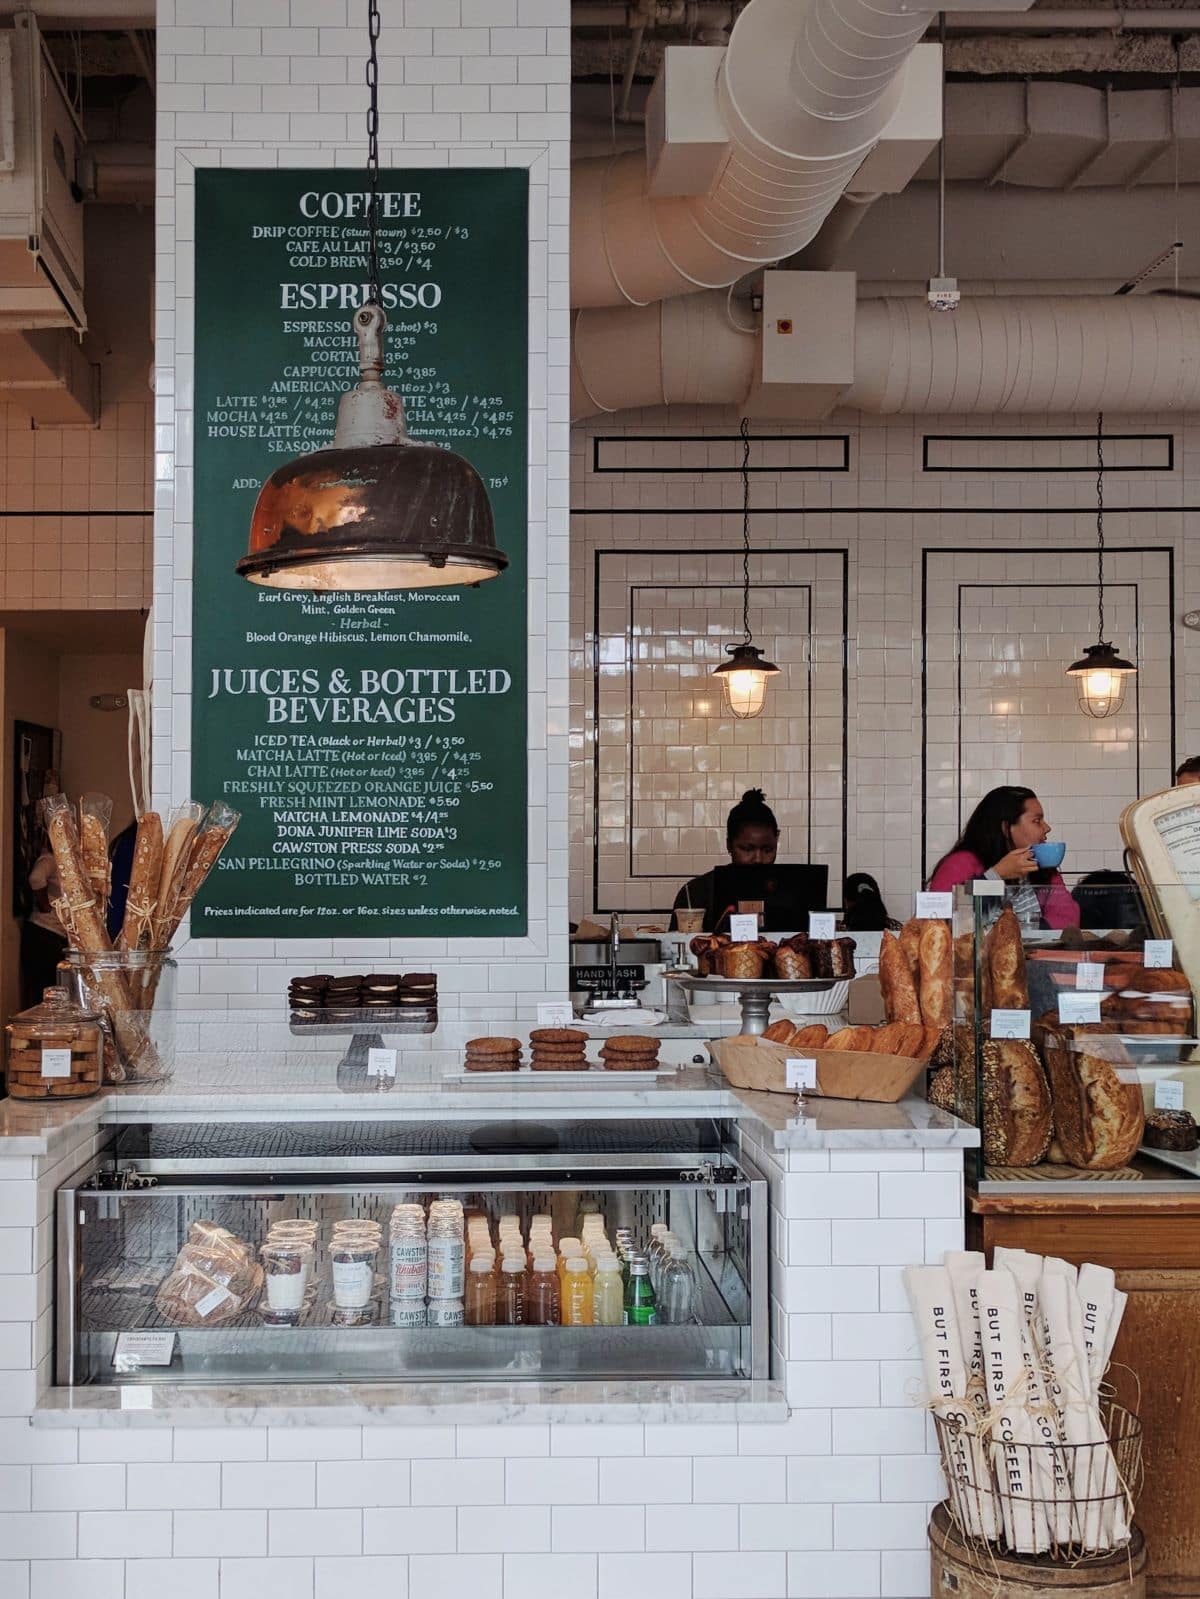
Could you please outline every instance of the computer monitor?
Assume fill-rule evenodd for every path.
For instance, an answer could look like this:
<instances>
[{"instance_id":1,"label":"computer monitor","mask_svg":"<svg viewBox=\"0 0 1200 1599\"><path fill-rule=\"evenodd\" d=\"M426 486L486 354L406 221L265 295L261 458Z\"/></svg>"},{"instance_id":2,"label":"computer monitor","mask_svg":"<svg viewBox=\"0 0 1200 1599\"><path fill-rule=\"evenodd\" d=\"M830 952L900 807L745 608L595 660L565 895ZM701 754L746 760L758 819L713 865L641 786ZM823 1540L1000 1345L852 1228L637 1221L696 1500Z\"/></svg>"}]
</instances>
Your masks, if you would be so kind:
<instances>
[{"instance_id":1,"label":"computer monitor","mask_svg":"<svg viewBox=\"0 0 1200 1599\"><path fill-rule=\"evenodd\" d=\"M715 868L713 874L713 896L705 926L712 931L730 905L736 911L739 905L761 903L763 908L760 926L764 932L807 930L809 912L826 909L828 888L828 867L809 864L776 864L768 866L741 866L732 864ZM719 930L727 930L726 923Z\"/></svg>"}]
</instances>

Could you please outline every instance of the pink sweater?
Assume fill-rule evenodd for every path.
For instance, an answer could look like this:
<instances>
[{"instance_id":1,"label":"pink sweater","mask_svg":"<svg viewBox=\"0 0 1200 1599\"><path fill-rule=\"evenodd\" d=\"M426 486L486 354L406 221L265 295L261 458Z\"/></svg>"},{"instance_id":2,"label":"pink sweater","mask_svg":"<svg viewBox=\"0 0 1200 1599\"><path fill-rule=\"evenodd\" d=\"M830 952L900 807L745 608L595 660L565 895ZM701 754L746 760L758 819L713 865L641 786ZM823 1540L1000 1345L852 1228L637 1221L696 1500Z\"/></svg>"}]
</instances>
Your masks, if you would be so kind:
<instances>
[{"instance_id":1,"label":"pink sweater","mask_svg":"<svg viewBox=\"0 0 1200 1599\"><path fill-rule=\"evenodd\" d=\"M1056 929L1079 926L1081 921L1080 908L1067 889L1060 873L1054 870L1049 885L1031 884L1038 896L1046 926ZM981 860L971 851L960 850L950 853L936 868L929 885L931 891L946 892L962 884L986 876L986 871Z\"/></svg>"}]
</instances>

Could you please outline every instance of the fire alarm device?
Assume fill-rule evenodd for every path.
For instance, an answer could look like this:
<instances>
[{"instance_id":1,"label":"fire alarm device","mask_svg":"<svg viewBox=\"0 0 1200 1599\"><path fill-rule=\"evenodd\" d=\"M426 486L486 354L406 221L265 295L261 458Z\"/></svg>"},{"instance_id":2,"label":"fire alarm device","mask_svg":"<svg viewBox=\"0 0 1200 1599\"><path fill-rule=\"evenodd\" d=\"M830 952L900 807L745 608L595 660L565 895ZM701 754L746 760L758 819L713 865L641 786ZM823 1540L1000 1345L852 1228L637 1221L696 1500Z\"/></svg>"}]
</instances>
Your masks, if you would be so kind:
<instances>
[{"instance_id":1,"label":"fire alarm device","mask_svg":"<svg viewBox=\"0 0 1200 1599\"><path fill-rule=\"evenodd\" d=\"M927 303L932 310L942 312L954 311L958 306L961 297L956 278L950 277L936 277L929 280L927 290Z\"/></svg>"}]
</instances>

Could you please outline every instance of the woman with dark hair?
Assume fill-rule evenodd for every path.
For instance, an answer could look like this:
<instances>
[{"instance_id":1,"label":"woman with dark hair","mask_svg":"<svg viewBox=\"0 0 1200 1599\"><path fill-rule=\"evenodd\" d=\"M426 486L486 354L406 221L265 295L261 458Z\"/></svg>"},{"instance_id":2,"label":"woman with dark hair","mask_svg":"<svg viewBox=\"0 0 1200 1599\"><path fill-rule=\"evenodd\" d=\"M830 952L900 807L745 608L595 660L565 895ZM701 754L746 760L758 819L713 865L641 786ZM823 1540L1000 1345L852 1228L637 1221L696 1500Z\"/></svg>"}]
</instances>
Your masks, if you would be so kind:
<instances>
[{"instance_id":1,"label":"woman with dark hair","mask_svg":"<svg viewBox=\"0 0 1200 1599\"><path fill-rule=\"evenodd\" d=\"M767 804L762 789L746 790L739 802L731 808L727 818L726 845L733 866L771 866L776 860L780 831L776 818ZM676 897L672 911L689 910L705 911L707 931L713 918L714 872L710 871L687 882Z\"/></svg>"},{"instance_id":2,"label":"woman with dark hair","mask_svg":"<svg viewBox=\"0 0 1200 1599\"><path fill-rule=\"evenodd\" d=\"M889 916L877 882L872 875L862 872L849 874L844 882L843 903L843 923L846 931L867 931L898 930L899 924Z\"/></svg>"},{"instance_id":3,"label":"woman with dark hair","mask_svg":"<svg viewBox=\"0 0 1200 1599\"><path fill-rule=\"evenodd\" d=\"M1012 904L1018 916L1026 926L1060 928L1080 925L1080 911L1057 870L1039 870L1032 846L1045 842L1051 830L1036 794L1028 788L1008 785L991 790L974 809L958 841L936 866L929 883L930 890L944 892L981 877L1004 882L1019 888Z\"/></svg>"}]
</instances>

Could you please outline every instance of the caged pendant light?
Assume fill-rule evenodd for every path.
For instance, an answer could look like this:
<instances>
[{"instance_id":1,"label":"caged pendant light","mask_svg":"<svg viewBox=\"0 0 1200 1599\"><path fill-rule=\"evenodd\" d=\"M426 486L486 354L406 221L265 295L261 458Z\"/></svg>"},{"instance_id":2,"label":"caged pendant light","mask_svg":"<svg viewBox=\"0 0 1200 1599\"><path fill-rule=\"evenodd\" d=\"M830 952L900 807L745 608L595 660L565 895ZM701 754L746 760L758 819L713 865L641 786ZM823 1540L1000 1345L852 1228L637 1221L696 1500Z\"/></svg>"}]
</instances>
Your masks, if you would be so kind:
<instances>
[{"instance_id":1,"label":"caged pendant light","mask_svg":"<svg viewBox=\"0 0 1200 1599\"><path fill-rule=\"evenodd\" d=\"M731 659L715 669L712 675L721 681L726 705L731 714L741 720L758 716L764 708L769 677L778 673L779 667L763 657L762 651L753 644L749 618L750 579L749 574L750 536L749 420L743 417L740 427L743 449L741 472L743 496L743 642L724 647Z\"/></svg>"},{"instance_id":2,"label":"caged pendant light","mask_svg":"<svg viewBox=\"0 0 1200 1599\"><path fill-rule=\"evenodd\" d=\"M357 338L360 382L340 398L333 447L294 459L274 472L262 486L252 517L248 552L237 564L238 573L252 582L274 588L322 592L395 590L477 584L502 572L509 562L495 542L492 510L482 479L461 455L409 436L402 399L382 384L386 325L378 253L378 39L381 27L377 0L368 0L369 53L366 70L369 189L368 226L368 301L355 312L351 325Z\"/></svg>"},{"instance_id":3,"label":"caged pendant light","mask_svg":"<svg viewBox=\"0 0 1200 1599\"><path fill-rule=\"evenodd\" d=\"M1103 412L1097 416L1097 475L1096 484L1097 506L1098 607L1099 614L1098 642L1085 648L1083 656L1067 669L1067 675L1075 679L1078 706L1085 715L1095 719L1103 719L1117 713L1123 705L1128 680L1136 676L1137 666L1120 656L1111 643L1104 641L1105 614L1104 561L1105 546L1103 517L1104 513L1103 481L1104 469L1103 442Z\"/></svg>"}]
</instances>

